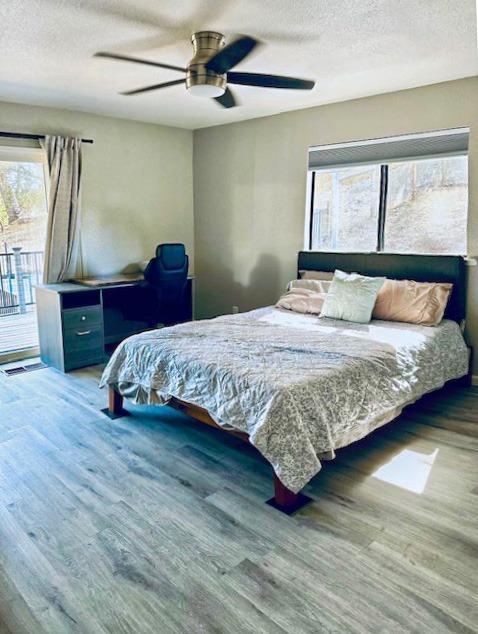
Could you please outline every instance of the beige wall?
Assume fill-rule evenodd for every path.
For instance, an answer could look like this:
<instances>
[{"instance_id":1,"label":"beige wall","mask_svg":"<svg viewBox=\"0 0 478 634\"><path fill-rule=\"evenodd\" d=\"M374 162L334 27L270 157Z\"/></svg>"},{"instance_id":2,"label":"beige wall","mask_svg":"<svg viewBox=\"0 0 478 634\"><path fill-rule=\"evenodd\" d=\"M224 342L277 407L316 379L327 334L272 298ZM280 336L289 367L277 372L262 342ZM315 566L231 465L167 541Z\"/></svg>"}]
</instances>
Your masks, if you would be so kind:
<instances>
[{"instance_id":1,"label":"beige wall","mask_svg":"<svg viewBox=\"0 0 478 634\"><path fill-rule=\"evenodd\" d=\"M297 251L303 248L307 152L307 146L470 125L469 170L469 254L478 256L478 77L430 86L329 105L234 124L199 130L194 133L194 190L197 299L196 312L200 317L229 312L234 304L245 310L275 302L288 280L295 276ZM478 351L478 267L470 267L468 318L468 337ZM478 373L478 353L475 357L475 373Z\"/></svg>"},{"instance_id":2,"label":"beige wall","mask_svg":"<svg viewBox=\"0 0 478 634\"><path fill-rule=\"evenodd\" d=\"M192 131L68 111L6 103L0 103L0 129L15 132L70 134L94 139L94 145L83 145L82 242L86 272L92 274L106 274L119 271L127 266L152 257L156 244L168 241L185 242L193 263L193 253Z\"/></svg>"},{"instance_id":3,"label":"beige wall","mask_svg":"<svg viewBox=\"0 0 478 634\"><path fill-rule=\"evenodd\" d=\"M189 131L75 112L5 103L0 103L0 130L73 134L95 139L94 145L84 147L83 218L83 248L87 273L106 274L150 257L157 243L176 240L185 242L198 276L196 313L201 317L230 312L233 304L244 310L272 303L295 274L297 251L303 247L307 152L308 146L328 143L461 126L471 126L469 161L470 161L469 254L478 256L478 77L341 103L195 131L193 160L193 134ZM470 267L468 326L470 340L478 350L478 267ZM193 165L194 169L194 222L193 217ZM475 374L478 370L478 353L475 357Z\"/></svg>"}]
</instances>

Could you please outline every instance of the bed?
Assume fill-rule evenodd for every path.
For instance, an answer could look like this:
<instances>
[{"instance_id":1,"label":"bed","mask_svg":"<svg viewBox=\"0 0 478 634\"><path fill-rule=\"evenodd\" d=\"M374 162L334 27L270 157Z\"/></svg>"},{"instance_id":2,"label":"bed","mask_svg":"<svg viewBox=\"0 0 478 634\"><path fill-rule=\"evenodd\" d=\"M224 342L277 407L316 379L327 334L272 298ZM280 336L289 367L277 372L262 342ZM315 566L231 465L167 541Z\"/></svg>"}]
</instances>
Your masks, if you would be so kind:
<instances>
[{"instance_id":1,"label":"bed","mask_svg":"<svg viewBox=\"0 0 478 634\"><path fill-rule=\"evenodd\" d=\"M255 446L271 465L274 472L274 497L267 502L287 513L292 513L310 500L300 491L321 468L323 460L332 459L336 451L364 437L378 427L396 418L404 407L427 393L442 387L449 382L469 375L469 352L463 339L461 327L465 312L466 269L462 258L449 256L393 256L377 254L337 254L301 252L298 258L298 270L332 271L336 268L399 279L452 282L454 286L444 321L436 327L373 320L366 325L299 314L272 307L146 332L129 338L118 347L104 371L100 385L109 387L108 414L112 417L124 415L123 397L139 404L166 404L182 410L202 422L238 436Z\"/></svg>"}]
</instances>

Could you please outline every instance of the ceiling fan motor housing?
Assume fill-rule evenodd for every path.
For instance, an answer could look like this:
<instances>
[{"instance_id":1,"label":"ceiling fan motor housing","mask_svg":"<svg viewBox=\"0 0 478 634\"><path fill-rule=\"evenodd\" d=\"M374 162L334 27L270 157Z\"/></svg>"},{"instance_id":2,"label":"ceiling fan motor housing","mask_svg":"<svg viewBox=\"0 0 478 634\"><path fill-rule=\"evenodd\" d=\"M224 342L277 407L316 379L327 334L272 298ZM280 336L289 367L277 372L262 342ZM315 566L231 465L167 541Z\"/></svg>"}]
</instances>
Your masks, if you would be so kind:
<instances>
[{"instance_id":1,"label":"ceiling fan motor housing","mask_svg":"<svg viewBox=\"0 0 478 634\"><path fill-rule=\"evenodd\" d=\"M226 74L219 74L213 71L206 69L205 65L207 61L223 47L225 43L224 35L211 31L202 31L192 34L191 39L194 50L194 55L188 64L186 78L186 87L192 93L200 96L215 97L222 95L225 91L227 82L226 78Z\"/></svg>"}]
</instances>

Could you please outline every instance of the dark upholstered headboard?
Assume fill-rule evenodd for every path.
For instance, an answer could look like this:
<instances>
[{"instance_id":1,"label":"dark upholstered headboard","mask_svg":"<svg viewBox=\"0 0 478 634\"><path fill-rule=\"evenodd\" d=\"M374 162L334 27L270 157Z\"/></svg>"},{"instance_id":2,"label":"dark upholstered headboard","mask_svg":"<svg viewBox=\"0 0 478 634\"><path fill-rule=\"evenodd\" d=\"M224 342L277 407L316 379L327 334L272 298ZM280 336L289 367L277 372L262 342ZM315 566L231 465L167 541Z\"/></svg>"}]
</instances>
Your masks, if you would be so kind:
<instances>
[{"instance_id":1,"label":"dark upholstered headboard","mask_svg":"<svg viewBox=\"0 0 478 634\"><path fill-rule=\"evenodd\" d=\"M453 291L445 313L445 317L460 322L465 318L466 306L467 268L465 260L460 256L416 255L407 255L372 253L348 253L305 251L300 251L298 255L298 271L305 270L333 271L339 269L348 272L355 272L370 276L384 276L391 279L408 279L423 282L445 282L454 284Z\"/></svg>"}]
</instances>

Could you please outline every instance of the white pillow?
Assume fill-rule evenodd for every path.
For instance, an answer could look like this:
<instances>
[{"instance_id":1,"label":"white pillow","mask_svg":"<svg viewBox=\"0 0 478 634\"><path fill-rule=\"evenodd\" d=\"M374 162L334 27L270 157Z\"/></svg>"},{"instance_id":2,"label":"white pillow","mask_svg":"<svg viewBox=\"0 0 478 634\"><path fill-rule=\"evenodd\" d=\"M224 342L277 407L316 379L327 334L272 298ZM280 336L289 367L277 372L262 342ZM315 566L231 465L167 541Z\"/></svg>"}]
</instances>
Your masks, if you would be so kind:
<instances>
[{"instance_id":1,"label":"white pillow","mask_svg":"<svg viewBox=\"0 0 478 634\"><path fill-rule=\"evenodd\" d=\"M340 270L336 270L329 291L326 296L321 312L321 317L326 317L360 323L369 323L378 293L386 278L366 277L356 273L348 274Z\"/></svg>"}]
</instances>

